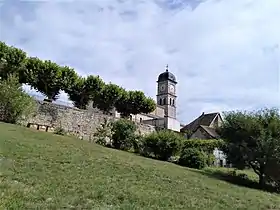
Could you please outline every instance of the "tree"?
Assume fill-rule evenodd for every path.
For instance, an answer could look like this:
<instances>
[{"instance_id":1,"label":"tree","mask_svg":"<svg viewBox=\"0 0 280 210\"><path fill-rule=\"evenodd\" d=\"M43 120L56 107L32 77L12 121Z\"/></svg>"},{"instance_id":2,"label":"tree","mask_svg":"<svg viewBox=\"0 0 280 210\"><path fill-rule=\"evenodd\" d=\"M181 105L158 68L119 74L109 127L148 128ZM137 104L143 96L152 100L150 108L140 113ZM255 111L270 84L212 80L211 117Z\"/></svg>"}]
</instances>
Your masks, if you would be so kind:
<instances>
[{"instance_id":1,"label":"tree","mask_svg":"<svg viewBox=\"0 0 280 210\"><path fill-rule=\"evenodd\" d=\"M145 99L142 105L141 109L141 113L147 113L145 114L153 112L156 108L156 105L155 101L151 98L149 97Z\"/></svg>"},{"instance_id":2,"label":"tree","mask_svg":"<svg viewBox=\"0 0 280 210\"><path fill-rule=\"evenodd\" d=\"M96 98L102 89L105 84L100 78L99 76L93 76L91 75L85 78L81 77L77 78L75 82L71 86L64 90L69 95L69 99L74 102L74 106L81 109L86 109L86 107L92 99L94 106L96 106Z\"/></svg>"},{"instance_id":3,"label":"tree","mask_svg":"<svg viewBox=\"0 0 280 210\"><path fill-rule=\"evenodd\" d=\"M79 108L80 109L85 109L89 101L89 100L87 97L85 89L85 78L81 77L78 77L74 84L70 87L68 87L65 91L68 95L70 100L73 101L75 107Z\"/></svg>"},{"instance_id":4,"label":"tree","mask_svg":"<svg viewBox=\"0 0 280 210\"><path fill-rule=\"evenodd\" d=\"M121 92L119 99L116 101L115 106L116 110L120 113L122 117L127 118L129 117L132 112L132 107L130 105L131 103L130 96L129 92L123 89Z\"/></svg>"},{"instance_id":5,"label":"tree","mask_svg":"<svg viewBox=\"0 0 280 210\"><path fill-rule=\"evenodd\" d=\"M123 93L124 89L114 84L110 83L105 85L104 86L101 90L96 96L94 101L95 103L95 107L105 112L106 113L110 112L115 106L117 102L123 95Z\"/></svg>"},{"instance_id":6,"label":"tree","mask_svg":"<svg viewBox=\"0 0 280 210\"><path fill-rule=\"evenodd\" d=\"M78 79L78 75L73 68L67 67L69 66L63 66L65 67L61 67L61 73L62 85L61 90L65 91L66 92L67 90L71 90L75 83L76 83Z\"/></svg>"},{"instance_id":7,"label":"tree","mask_svg":"<svg viewBox=\"0 0 280 210\"><path fill-rule=\"evenodd\" d=\"M112 123L112 145L115 149L128 150L132 148L134 144L135 138L136 125L132 122L130 120L124 119L120 119Z\"/></svg>"},{"instance_id":8,"label":"tree","mask_svg":"<svg viewBox=\"0 0 280 210\"><path fill-rule=\"evenodd\" d=\"M251 167L259 177L259 184L263 186L266 180L273 178L272 175L277 169L280 173L280 116L277 109L263 109L256 112L230 112L225 114L224 123L218 131L226 144L225 148L223 149L231 163L242 165L246 165Z\"/></svg>"},{"instance_id":9,"label":"tree","mask_svg":"<svg viewBox=\"0 0 280 210\"><path fill-rule=\"evenodd\" d=\"M153 99L149 98L146 97L142 91L127 91L123 90L121 95L119 99L116 103L115 106L118 112L120 112L123 117L127 117L131 114L135 115L141 113L149 113L155 110L156 106L156 105Z\"/></svg>"},{"instance_id":10,"label":"tree","mask_svg":"<svg viewBox=\"0 0 280 210\"><path fill-rule=\"evenodd\" d=\"M33 88L37 90L46 96L48 101L56 100L62 87L63 87L62 70L60 66L48 60L44 61L42 61L36 57L32 57L28 59L26 66L26 70L25 77L27 81L28 84Z\"/></svg>"},{"instance_id":11,"label":"tree","mask_svg":"<svg viewBox=\"0 0 280 210\"><path fill-rule=\"evenodd\" d=\"M180 155L179 162L180 165L192 168L201 169L206 167L207 165L207 161L208 157L206 153L197 148L186 148L182 150Z\"/></svg>"},{"instance_id":12,"label":"tree","mask_svg":"<svg viewBox=\"0 0 280 210\"><path fill-rule=\"evenodd\" d=\"M9 123L15 123L23 117L28 117L34 110L35 106L35 102L33 98L23 91L21 85L18 81L17 77L13 75L9 75L7 79L5 80L1 80L0 83L0 120Z\"/></svg>"},{"instance_id":13,"label":"tree","mask_svg":"<svg viewBox=\"0 0 280 210\"><path fill-rule=\"evenodd\" d=\"M6 45L4 42L0 42L0 75L1 79L6 79L10 76L8 75L13 75L20 76L21 71L24 71L25 67L25 64L27 56L25 52L20 49ZM18 82L25 83L25 81L20 78L20 81Z\"/></svg>"},{"instance_id":14,"label":"tree","mask_svg":"<svg viewBox=\"0 0 280 210\"><path fill-rule=\"evenodd\" d=\"M88 95L89 99L93 101L93 106L96 107L96 103L98 95L101 92L105 85L104 81L98 76L93 76L91 75L86 78L85 83L86 92Z\"/></svg>"},{"instance_id":15,"label":"tree","mask_svg":"<svg viewBox=\"0 0 280 210\"><path fill-rule=\"evenodd\" d=\"M184 139L181 135L172 131L166 130L162 130L160 131L151 133L143 137L143 139L141 143L142 149L140 152L142 156L154 157L157 159L166 161L167 160L172 156L177 154L180 150Z\"/></svg>"}]
</instances>

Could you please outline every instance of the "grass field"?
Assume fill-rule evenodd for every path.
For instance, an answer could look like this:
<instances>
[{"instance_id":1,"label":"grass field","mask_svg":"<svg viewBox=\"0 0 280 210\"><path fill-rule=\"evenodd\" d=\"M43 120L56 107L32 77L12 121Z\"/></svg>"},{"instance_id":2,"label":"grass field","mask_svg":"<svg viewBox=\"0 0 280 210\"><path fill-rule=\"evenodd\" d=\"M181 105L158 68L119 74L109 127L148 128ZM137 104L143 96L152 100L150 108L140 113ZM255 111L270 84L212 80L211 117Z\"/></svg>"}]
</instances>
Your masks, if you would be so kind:
<instances>
[{"instance_id":1,"label":"grass field","mask_svg":"<svg viewBox=\"0 0 280 210\"><path fill-rule=\"evenodd\" d=\"M250 209L254 210L261 209L280 209L280 194L272 194L265 192L235 185L213 178L195 170L181 167L170 163L148 159L129 153L102 147L94 144L68 137L54 135L17 126L0 123L0 209L105 209L173 209Z\"/></svg>"}]
</instances>

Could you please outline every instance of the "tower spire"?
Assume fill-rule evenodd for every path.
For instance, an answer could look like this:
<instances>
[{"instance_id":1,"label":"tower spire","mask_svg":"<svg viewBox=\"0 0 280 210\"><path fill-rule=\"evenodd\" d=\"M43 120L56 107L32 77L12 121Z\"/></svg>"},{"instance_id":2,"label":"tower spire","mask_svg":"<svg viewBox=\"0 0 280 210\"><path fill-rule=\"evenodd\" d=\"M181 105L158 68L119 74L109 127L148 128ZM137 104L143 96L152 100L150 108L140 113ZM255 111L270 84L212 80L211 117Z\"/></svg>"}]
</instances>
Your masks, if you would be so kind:
<instances>
[{"instance_id":1,"label":"tower spire","mask_svg":"<svg viewBox=\"0 0 280 210\"><path fill-rule=\"evenodd\" d=\"M166 66L166 72L168 72L168 63Z\"/></svg>"}]
</instances>

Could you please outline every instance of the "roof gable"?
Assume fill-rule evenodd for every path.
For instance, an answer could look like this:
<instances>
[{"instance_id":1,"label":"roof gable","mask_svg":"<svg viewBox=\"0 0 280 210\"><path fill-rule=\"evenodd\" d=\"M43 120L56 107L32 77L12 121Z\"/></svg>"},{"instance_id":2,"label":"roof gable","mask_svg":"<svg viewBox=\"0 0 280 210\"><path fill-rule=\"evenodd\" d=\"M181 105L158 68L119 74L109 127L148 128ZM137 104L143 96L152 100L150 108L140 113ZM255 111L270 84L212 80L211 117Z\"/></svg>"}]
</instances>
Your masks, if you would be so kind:
<instances>
[{"instance_id":1,"label":"roof gable","mask_svg":"<svg viewBox=\"0 0 280 210\"><path fill-rule=\"evenodd\" d=\"M218 133L216 132L215 128L212 128L208 126L200 125L201 128L208 134L213 138L218 139L219 137Z\"/></svg>"},{"instance_id":2,"label":"roof gable","mask_svg":"<svg viewBox=\"0 0 280 210\"><path fill-rule=\"evenodd\" d=\"M220 113L216 112L217 113L210 113L206 114L202 113L202 115L201 115L193 121L181 129L182 132L188 130L192 132L193 132L201 125L206 126L210 126L212 122L217 116L218 114L221 118Z\"/></svg>"}]
</instances>

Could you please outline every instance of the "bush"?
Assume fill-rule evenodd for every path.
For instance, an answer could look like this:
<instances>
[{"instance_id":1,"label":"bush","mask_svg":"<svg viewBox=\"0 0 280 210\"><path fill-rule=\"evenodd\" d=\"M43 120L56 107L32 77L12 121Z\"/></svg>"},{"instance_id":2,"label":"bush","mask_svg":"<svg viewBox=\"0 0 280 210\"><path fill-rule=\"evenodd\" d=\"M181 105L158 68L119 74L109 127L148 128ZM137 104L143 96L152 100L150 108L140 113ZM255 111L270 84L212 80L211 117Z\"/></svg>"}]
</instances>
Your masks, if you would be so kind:
<instances>
[{"instance_id":1,"label":"bush","mask_svg":"<svg viewBox=\"0 0 280 210\"><path fill-rule=\"evenodd\" d=\"M112 123L112 146L116 149L126 150L126 151L131 149L133 147L135 140L135 136L136 126L132 121L125 119L120 119Z\"/></svg>"},{"instance_id":2,"label":"bush","mask_svg":"<svg viewBox=\"0 0 280 210\"><path fill-rule=\"evenodd\" d=\"M215 148L219 148L223 147L224 143L223 140L218 140L214 139L210 140L209 139L205 140L199 139L187 139L189 140L184 140L182 149L193 148L197 148L203 151L209 153L207 152L212 153Z\"/></svg>"},{"instance_id":3,"label":"bush","mask_svg":"<svg viewBox=\"0 0 280 210\"><path fill-rule=\"evenodd\" d=\"M135 134L134 138L132 139L133 151L135 153L141 153L143 140L143 136L139 134Z\"/></svg>"},{"instance_id":4,"label":"bush","mask_svg":"<svg viewBox=\"0 0 280 210\"><path fill-rule=\"evenodd\" d=\"M180 135L174 132L166 130L161 130L163 131L154 132L148 135L143 138L142 147L140 154L147 157L155 157L156 159L163 160L167 160L172 156L177 154L180 150L183 137Z\"/></svg>"},{"instance_id":5,"label":"bush","mask_svg":"<svg viewBox=\"0 0 280 210\"><path fill-rule=\"evenodd\" d=\"M201 169L207 166L207 155L202 151L198 149L194 148L188 148L183 150L182 151L179 160L179 164L183 166L185 166L191 168Z\"/></svg>"},{"instance_id":6,"label":"bush","mask_svg":"<svg viewBox=\"0 0 280 210\"><path fill-rule=\"evenodd\" d=\"M207 155L207 165L210 166L215 165L213 164L216 158L215 158L214 154L210 153Z\"/></svg>"},{"instance_id":7,"label":"bush","mask_svg":"<svg viewBox=\"0 0 280 210\"><path fill-rule=\"evenodd\" d=\"M67 134L67 133L63 128L59 127L57 128L55 128L54 133L54 134L61 135L63 136Z\"/></svg>"},{"instance_id":8,"label":"bush","mask_svg":"<svg viewBox=\"0 0 280 210\"><path fill-rule=\"evenodd\" d=\"M3 121L9 123L16 123L20 120L25 117L27 118L35 109L35 100L30 96L22 90L21 84L19 84L18 79L17 77L13 76L9 76L7 80L0 80L0 121Z\"/></svg>"},{"instance_id":9,"label":"bush","mask_svg":"<svg viewBox=\"0 0 280 210\"><path fill-rule=\"evenodd\" d=\"M99 126L94 134L94 142L103 146L111 147L112 133L112 124L110 120L105 119L105 121Z\"/></svg>"}]
</instances>

